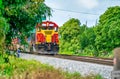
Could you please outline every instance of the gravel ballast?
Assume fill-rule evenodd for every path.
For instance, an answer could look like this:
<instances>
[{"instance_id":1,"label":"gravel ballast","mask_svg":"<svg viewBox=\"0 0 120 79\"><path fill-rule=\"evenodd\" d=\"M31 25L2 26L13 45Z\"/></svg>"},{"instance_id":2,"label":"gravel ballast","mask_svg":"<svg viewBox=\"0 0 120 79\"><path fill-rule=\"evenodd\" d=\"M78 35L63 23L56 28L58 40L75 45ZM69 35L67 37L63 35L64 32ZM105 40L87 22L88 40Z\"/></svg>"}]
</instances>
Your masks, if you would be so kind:
<instances>
[{"instance_id":1,"label":"gravel ballast","mask_svg":"<svg viewBox=\"0 0 120 79\"><path fill-rule=\"evenodd\" d=\"M113 69L113 67L111 66L109 66L97 64L90 63L77 61L64 59L49 57L45 56L41 56L29 54L24 54L22 53L20 57L24 59L33 59L41 62L42 63L48 64L54 66L56 68L60 68L66 71L71 72L78 72L82 75L85 75L93 73L94 74L99 74L106 79L111 79L111 72Z\"/></svg>"}]
</instances>

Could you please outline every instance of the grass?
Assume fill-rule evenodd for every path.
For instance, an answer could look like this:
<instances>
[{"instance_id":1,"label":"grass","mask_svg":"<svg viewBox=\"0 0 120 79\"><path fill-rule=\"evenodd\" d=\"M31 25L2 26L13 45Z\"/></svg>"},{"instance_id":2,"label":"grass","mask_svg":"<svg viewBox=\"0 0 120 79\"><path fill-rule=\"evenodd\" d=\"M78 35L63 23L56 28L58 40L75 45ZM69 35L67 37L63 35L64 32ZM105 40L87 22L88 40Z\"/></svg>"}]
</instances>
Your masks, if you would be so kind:
<instances>
[{"instance_id":1,"label":"grass","mask_svg":"<svg viewBox=\"0 0 120 79\"><path fill-rule=\"evenodd\" d=\"M72 55L75 53L71 52L65 51L63 52L59 52L59 54L63 54Z\"/></svg>"},{"instance_id":2,"label":"grass","mask_svg":"<svg viewBox=\"0 0 120 79\"><path fill-rule=\"evenodd\" d=\"M82 76L78 73L77 72L73 73L65 72L60 69L56 69L52 66L46 65L48 64L43 64L37 61L33 60L26 60L18 58L15 58L14 56L10 56L8 57L9 59L9 63L5 63L3 58L1 56L0 58L1 62L0 60L0 79L101 79L103 78L99 75L95 75L91 74L83 77L84 76Z\"/></svg>"}]
</instances>

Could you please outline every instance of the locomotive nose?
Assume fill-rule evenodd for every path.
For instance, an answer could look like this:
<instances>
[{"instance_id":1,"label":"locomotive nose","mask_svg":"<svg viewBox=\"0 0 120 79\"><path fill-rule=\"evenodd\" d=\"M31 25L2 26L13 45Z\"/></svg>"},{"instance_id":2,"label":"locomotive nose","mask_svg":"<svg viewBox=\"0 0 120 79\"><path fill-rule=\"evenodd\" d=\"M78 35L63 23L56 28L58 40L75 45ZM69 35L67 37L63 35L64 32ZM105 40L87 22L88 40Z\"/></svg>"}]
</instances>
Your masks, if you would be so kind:
<instances>
[{"instance_id":1,"label":"locomotive nose","mask_svg":"<svg viewBox=\"0 0 120 79\"><path fill-rule=\"evenodd\" d=\"M53 22L49 21L44 21L46 22L39 23L36 27L36 34L35 41L36 49L39 50L43 48L46 50L52 50L50 51L55 50L57 49L59 44L58 35L58 28L59 28L57 24Z\"/></svg>"},{"instance_id":2,"label":"locomotive nose","mask_svg":"<svg viewBox=\"0 0 120 79\"><path fill-rule=\"evenodd\" d=\"M53 30L46 30L44 31L45 35L45 38L47 43L51 43L51 41Z\"/></svg>"}]
</instances>

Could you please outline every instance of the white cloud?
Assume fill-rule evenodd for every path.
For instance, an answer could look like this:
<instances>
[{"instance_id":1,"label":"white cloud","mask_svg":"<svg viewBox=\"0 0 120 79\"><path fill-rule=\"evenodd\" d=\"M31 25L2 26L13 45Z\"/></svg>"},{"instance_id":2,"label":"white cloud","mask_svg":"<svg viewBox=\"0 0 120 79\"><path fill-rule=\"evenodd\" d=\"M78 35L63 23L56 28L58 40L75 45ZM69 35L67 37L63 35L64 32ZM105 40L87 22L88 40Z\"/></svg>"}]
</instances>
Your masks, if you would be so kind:
<instances>
[{"instance_id":1,"label":"white cloud","mask_svg":"<svg viewBox=\"0 0 120 79\"><path fill-rule=\"evenodd\" d=\"M50 1L49 3L49 0L46 0L45 2L49 7L56 8L61 8L61 6L58 2L57 4L57 0L55 3L53 0L52 4Z\"/></svg>"},{"instance_id":2,"label":"white cloud","mask_svg":"<svg viewBox=\"0 0 120 79\"><path fill-rule=\"evenodd\" d=\"M88 9L92 9L98 6L98 0L77 0L77 4L81 7Z\"/></svg>"}]
</instances>

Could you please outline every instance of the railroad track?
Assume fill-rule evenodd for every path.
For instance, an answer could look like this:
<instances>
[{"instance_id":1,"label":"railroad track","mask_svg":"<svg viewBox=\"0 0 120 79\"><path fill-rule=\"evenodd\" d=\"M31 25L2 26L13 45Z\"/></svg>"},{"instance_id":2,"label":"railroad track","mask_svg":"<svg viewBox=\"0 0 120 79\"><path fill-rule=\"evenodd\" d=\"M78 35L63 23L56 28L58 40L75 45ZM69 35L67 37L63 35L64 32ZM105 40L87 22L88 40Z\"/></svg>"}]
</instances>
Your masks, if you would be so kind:
<instances>
[{"instance_id":1,"label":"railroad track","mask_svg":"<svg viewBox=\"0 0 120 79\"><path fill-rule=\"evenodd\" d=\"M69 56L65 55L55 55L55 57L60 58L68 59L73 60L86 62L93 63L101 64L106 65L113 66L113 59L111 58L99 58L95 57L81 56L74 56L70 55L72 56L68 55Z\"/></svg>"},{"instance_id":2,"label":"railroad track","mask_svg":"<svg viewBox=\"0 0 120 79\"><path fill-rule=\"evenodd\" d=\"M45 56L54 57L59 58L72 60L85 62L94 63L104 65L113 66L113 59L111 58L100 58L96 57L82 56L76 56L70 55L66 55L62 54L64 55L60 54L53 55L49 54L43 54L30 52L26 52L24 53L35 54Z\"/></svg>"}]
</instances>

